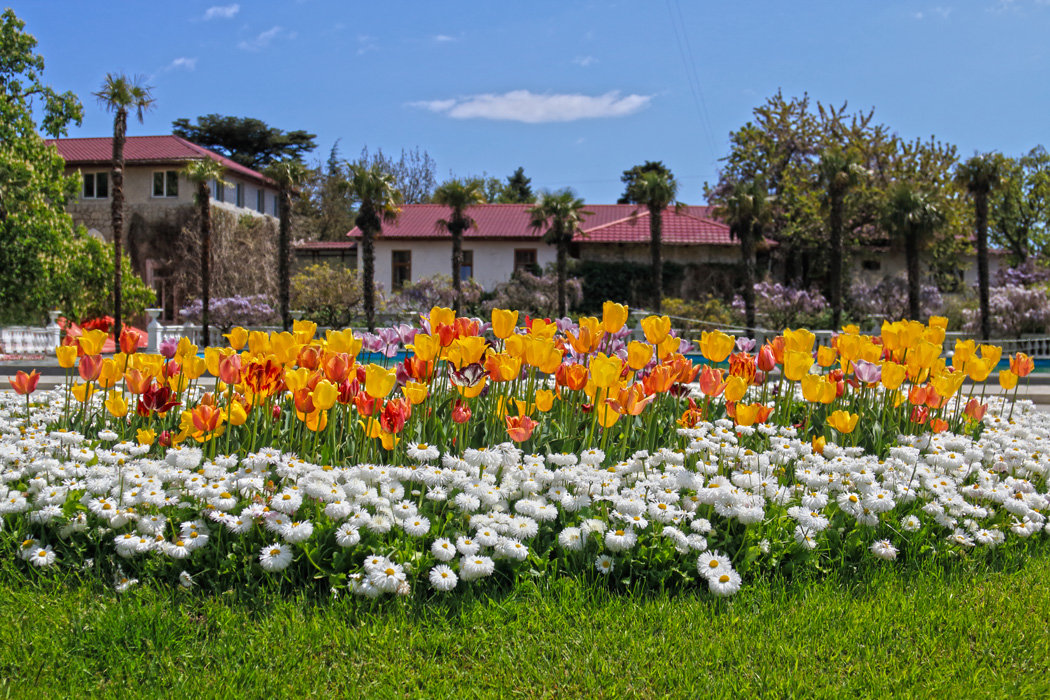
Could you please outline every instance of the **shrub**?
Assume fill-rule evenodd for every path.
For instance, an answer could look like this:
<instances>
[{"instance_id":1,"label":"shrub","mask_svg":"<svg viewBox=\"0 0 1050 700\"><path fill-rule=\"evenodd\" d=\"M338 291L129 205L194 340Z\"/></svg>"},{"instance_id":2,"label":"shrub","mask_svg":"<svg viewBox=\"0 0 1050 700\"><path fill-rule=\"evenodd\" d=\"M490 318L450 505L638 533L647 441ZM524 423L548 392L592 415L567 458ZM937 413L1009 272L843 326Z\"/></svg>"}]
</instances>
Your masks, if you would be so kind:
<instances>
[{"instance_id":1,"label":"shrub","mask_svg":"<svg viewBox=\"0 0 1050 700\"><path fill-rule=\"evenodd\" d=\"M541 277L524 271L515 272L511 280L496 287L493 298L484 304L485 311L489 311L493 308L518 309L523 313L535 317L553 317L557 312L557 278L554 270L549 270ZM579 305L583 297L582 284L579 279L570 277L566 282L567 305L570 309Z\"/></svg>"},{"instance_id":2,"label":"shrub","mask_svg":"<svg viewBox=\"0 0 1050 700\"><path fill-rule=\"evenodd\" d=\"M394 295L389 304L390 310L398 312L427 313L434 306L452 308L454 304L454 292L451 275L437 274L428 278L423 278L413 283L407 283ZM484 290L477 281L471 278L461 283L461 290L464 315L469 315L468 310L477 307Z\"/></svg>"},{"instance_id":3,"label":"shrub","mask_svg":"<svg viewBox=\"0 0 1050 700\"><path fill-rule=\"evenodd\" d=\"M663 300L662 312L676 319L675 326L684 331L709 329L713 325L728 325L731 320L730 312L719 298L708 296L703 299L687 300L676 298L668 298ZM683 319L690 319L703 323L692 323Z\"/></svg>"},{"instance_id":4,"label":"shrub","mask_svg":"<svg viewBox=\"0 0 1050 700\"><path fill-rule=\"evenodd\" d=\"M360 276L355 269L332 266L325 263L318 263L302 269L290 279L291 308L304 311L306 317L322 326L341 328L350 326L353 319L361 314L362 287ZM386 303L382 291L377 284L376 295L376 309L382 309Z\"/></svg>"},{"instance_id":5,"label":"shrub","mask_svg":"<svg viewBox=\"0 0 1050 700\"><path fill-rule=\"evenodd\" d=\"M849 296L853 310L860 316L895 320L905 318L908 314L908 280L902 276L884 278L881 282L871 285L862 280L855 281L850 288ZM920 289L920 315L924 318L940 313L944 305L939 289L935 285L923 284Z\"/></svg>"},{"instance_id":6,"label":"shrub","mask_svg":"<svg viewBox=\"0 0 1050 700\"><path fill-rule=\"evenodd\" d=\"M762 324L771 329L794 328L802 325L819 327L818 318L828 307L827 301L819 291L797 289L777 283L763 282L754 284L756 313ZM742 316L745 312L744 299L738 295L733 298L732 309Z\"/></svg>"},{"instance_id":7,"label":"shrub","mask_svg":"<svg viewBox=\"0 0 1050 700\"><path fill-rule=\"evenodd\" d=\"M271 300L264 295L256 295L247 297L233 297L210 299L209 304L209 323L221 328L226 331L237 325L260 325L274 320L275 312L271 305ZM179 313L187 322L200 324L203 307L202 300L196 299Z\"/></svg>"},{"instance_id":8,"label":"shrub","mask_svg":"<svg viewBox=\"0 0 1050 700\"><path fill-rule=\"evenodd\" d=\"M1000 287L991 287L989 291L991 330L992 336L999 337L1014 338L1026 333L1045 333L1050 322L1050 304L1045 290L1037 288L1028 289L1014 284ZM980 333L980 310L975 308L963 310L963 331L972 334Z\"/></svg>"}]
</instances>

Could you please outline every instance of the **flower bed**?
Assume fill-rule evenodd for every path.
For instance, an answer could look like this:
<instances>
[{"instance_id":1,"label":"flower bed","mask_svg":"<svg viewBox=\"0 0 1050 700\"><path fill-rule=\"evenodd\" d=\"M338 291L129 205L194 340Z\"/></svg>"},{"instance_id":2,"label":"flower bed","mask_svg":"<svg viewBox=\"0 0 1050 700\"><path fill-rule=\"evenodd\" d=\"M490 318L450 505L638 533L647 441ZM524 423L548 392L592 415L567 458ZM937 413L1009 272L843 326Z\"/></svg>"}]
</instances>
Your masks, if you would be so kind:
<instances>
[{"instance_id":1,"label":"flower bed","mask_svg":"<svg viewBox=\"0 0 1050 700\"><path fill-rule=\"evenodd\" d=\"M271 581L348 590L366 597L454 590L527 576L579 575L653 586L702 584L716 596L732 595L753 571L819 567L869 556L886 559L983 552L1046 532L1049 419L1025 402L981 399L1000 349L959 342L949 362L942 357L944 321L886 323L876 338L846 327L830 347L815 348L813 333L789 330L764 347L717 332L704 333L698 347L710 364L729 362L729 372L691 363L666 316L641 320L643 340L630 340L626 307L607 303L602 317L552 323L497 309L486 323L436 308L414 329L391 329L387 335L406 341L409 355L393 367L355 364L363 342L347 330L316 338L316 326L297 322L292 333L250 333L234 328L227 347L199 350L186 340L158 355L138 354L132 338L120 340L125 353L101 358L102 331L89 332L56 354L68 373L64 388L36 394L34 377L20 374L0 400L0 542L34 570L86 568L113 579L119 591L145 578L218 588ZM1031 371L1031 359L1018 354L998 379L1008 391Z\"/></svg>"}]
</instances>

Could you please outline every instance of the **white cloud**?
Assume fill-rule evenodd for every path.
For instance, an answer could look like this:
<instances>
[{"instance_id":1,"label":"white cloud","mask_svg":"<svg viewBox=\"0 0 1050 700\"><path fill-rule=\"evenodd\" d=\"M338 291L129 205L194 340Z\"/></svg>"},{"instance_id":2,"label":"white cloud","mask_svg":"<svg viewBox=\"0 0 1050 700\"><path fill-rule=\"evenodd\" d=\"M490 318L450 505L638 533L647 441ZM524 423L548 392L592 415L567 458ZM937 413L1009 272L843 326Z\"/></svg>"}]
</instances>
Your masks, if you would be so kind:
<instances>
[{"instance_id":1,"label":"white cloud","mask_svg":"<svg viewBox=\"0 0 1050 700\"><path fill-rule=\"evenodd\" d=\"M237 44L239 49L253 51L265 49L275 38L281 34L283 30L281 26L275 26L270 29L262 32L250 40L243 40ZM293 34L288 38L294 38Z\"/></svg>"},{"instance_id":2,"label":"white cloud","mask_svg":"<svg viewBox=\"0 0 1050 700\"><path fill-rule=\"evenodd\" d=\"M595 57L588 55L589 56L575 57L571 62L582 67L587 67L597 62L597 60Z\"/></svg>"},{"instance_id":3,"label":"white cloud","mask_svg":"<svg viewBox=\"0 0 1050 700\"><path fill-rule=\"evenodd\" d=\"M357 36L358 46L357 55L362 55L368 52L378 50L378 44L375 37L368 35L361 34Z\"/></svg>"},{"instance_id":4,"label":"white cloud","mask_svg":"<svg viewBox=\"0 0 1050 700\"><path fill-rule=\"evenodd\" d=\"M240 4L234 3L229 5L208 7L203 17L204 20L218 19L231 19L240 11Z\"/></svg>"},{"instance_id":5,"label":"white cloud","mask_svg":"<svg viewBox=\"0 0 1050 700\"><path fill-rule=\"evenodd\" d=\"M441 43L445 43L454 42L458 40L457 38L449 35L439 34L432 37L434 42Z\"/></svg>"},{"instance_id":6,"label":"white cloud","mask_svg":"<svg viewBox=\"0 0 1050 700\"><path fill-rule=\"evenodd\" d=\"M635 113L649 105L652 96L634 94L623 96L617 90L596 96L577 94L535 94L527 90L517 90L501 94L480 94L462 98L415 102L410 105L458 119L480 118L484 119L518 121L528 123L566 122L592 118L622 117Z\"/></svg>"},{"instance_id":7,"label":"white cloud","mask_svg":"<svg viewBox=\"0 0 1050 700\"><path fill-rule=\"evenodd\" d=\"M197 58L182 57L178 57L171 62L166 68L167 70L182 69L193 71L196 68Z\"/></svg>"}]
</instances>

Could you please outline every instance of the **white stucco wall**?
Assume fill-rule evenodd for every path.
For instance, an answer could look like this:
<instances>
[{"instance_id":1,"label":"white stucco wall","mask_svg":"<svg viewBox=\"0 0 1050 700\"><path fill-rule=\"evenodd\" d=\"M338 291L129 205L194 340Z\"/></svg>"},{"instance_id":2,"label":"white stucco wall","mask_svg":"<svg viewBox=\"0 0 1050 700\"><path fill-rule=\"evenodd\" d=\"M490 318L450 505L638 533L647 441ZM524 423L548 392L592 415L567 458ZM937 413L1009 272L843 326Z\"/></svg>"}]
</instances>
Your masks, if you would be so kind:
<instances>
[{"instance_id":1,"label":"white stucco wall","mask_svg":"<svg viewBox=\"0 0 1050 700\"><path fill-rule=\"evenodd\" d=\"M451 275L451 240L403 239L398 240L377 240L375 246L375 280L389 291L392 283L392 253L396 250L411 250L411 282L438 274ZM473 251L474 279L480 283L485 290L490 291L498 284L507 281L513 273L515 249L535 249L537 256L537 263L541 268L556 260L556 248L540 241L526 240L514 240L500 241L467 239L463 246L464 251ZM360 254L358 258L359 269L362 263Z\"/></svg>"},{"instance_id":2,"label":"white stucco wall","mask_svg":"<svg viewBox=\"0 0 1050 700\"><path fill-rule=\"evenodd\" d=\"M907 275L906 257L903 251L880 251L869 253L863 253L853 252L853 273L856 277L861 278L870 283L876 283L888 276L892 277L899 276L903 277ZM963 281L966 286L977 285L977 274L976 255L967 255L959 257L958 264L963 274ZM1001 265L1005 265L1005 256L992 254L989 257L989 275L993 282L996 274ZM865 261L877 262L880 267L876 270L867 270L862 266ZM922 263L921 267L923 275L928 274L928 267Z\"/></svg>"},{"instance_id":3,"label":"white stucco wall","mask_svg":"<svg viewBox=\"0 0 1050 700\"><path fill-rule=\"evenodd\" d=\"M683 264L714 263L738 263L740 259L739 247L734 246L696 245L663 245L663 260ZM589 243L583 240L580 244L580 259L606 262L631 262L649 265L651 258L649 243Z\"/></svg>"}]
</instances>

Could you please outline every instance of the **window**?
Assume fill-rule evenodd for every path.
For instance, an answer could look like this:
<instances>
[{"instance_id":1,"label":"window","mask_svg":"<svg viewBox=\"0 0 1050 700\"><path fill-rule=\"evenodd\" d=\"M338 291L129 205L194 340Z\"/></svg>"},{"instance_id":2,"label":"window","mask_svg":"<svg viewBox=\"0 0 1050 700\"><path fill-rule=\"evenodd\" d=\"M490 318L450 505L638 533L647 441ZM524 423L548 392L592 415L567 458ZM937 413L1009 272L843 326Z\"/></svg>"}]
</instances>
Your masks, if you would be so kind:
<instances>
[{"instance_id":1,"label":"window","mask_svg":"<svg viewBox=\"0 0 1050 700\"><path fill-rule=\"evenodd\" d=\"M245 207L245 189L243 183L236 183L236 207Z\"/></svg>"},{"instance_id":2,"label":"window","mask_svg":"<svg viewBox=\"0 0 1050 700\"><path fill-rule=\"evenodd\" d=\"M213 181L213 197L216 202L225 202L225 187L221 182L217 181Z\"/></svg>"},{"instance_id":3,"label":"window","mask_svg":"<svg viewBox=\"0 0 1050 700\"><path fill-rule=\"evenodd\" d=\"M87 173L83 175L82 199L104 199L108 198L108 173L103 172L97 173Z\"/></svg>"},{"instance_id":4,"label":"window","mask_svg":"<svg viewBox=\"0 0 1050 700\"><path fill-rule=\"evenodd\" d=\"M392 290L400 290L404 284L411 281L411 251L405 250L396 250L392 252L392 282L391 286Z\"/></svg>"},{"instance_id":5,"label":"window","mask_svg":"<svg viewBox=\"0 0 1050 700\"><path fill-rule=\"evenodd\" d=\"M474 276L473 267L473 250L462 250L462 261L460 269L460 277L462 281L468 280Z\"/></svg>"},{"instance_id":6,"label":"window","mask_svg":"<svg viewBox=\"0 0 1050 700\"><path fill-rule=\"evenodd\" d=\"M537 249L515 249L514 254L514 273L523 270L529 272L533 272L537 266Z\"/></svg>"},{"instance_id":7,"label":"window","mask_svg":"<svg viewBox=\"0 0 1050 700\"><path fill-rule=\"evenodd\" d=\"M279 197L275 194L272 199L272 214L275 218L279 216Z\"/></svg>"},{"instance_id":8,"label":"window","mask_svg":"<svg viewBox=\"0 0 1050 700\"><path fill-rule=\"evenodd\" d=\"M153 173L153 197L178 198L178 171L159 171Z\"/></svg>"},{"instance_id":9,"label":"window","mask_svg":"<svg viewBox=\"0 0 1050 700\"><path fill-rule=\"evenodd\" d=\"M256 205L256 210L261 213L264 213L265 209L265 191L261 188L257 190Z\"/></svg>"}]
</instances>

